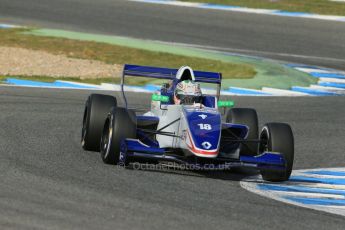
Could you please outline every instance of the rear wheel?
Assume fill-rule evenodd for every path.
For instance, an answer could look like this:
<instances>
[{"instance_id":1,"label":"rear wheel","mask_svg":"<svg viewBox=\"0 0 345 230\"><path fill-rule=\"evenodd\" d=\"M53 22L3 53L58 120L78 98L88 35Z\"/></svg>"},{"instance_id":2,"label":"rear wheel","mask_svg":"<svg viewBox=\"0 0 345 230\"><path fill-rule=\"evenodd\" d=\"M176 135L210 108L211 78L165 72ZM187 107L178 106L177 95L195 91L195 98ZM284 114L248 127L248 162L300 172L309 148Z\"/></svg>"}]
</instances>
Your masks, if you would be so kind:
<instances>
[{"instance_id":1,"label":"rear wheel","mask_svg":"<svg viewBox=\"0 0 345 230\"><path fill-rule=\"evenodd\" d=\"M81 144L84 150L100 152L100 141L104 124L111 107L117 107L117 101L115 97L109 95L95 94L91 94L88 98L85 105L83 120L82 135L81 140Z\"/></svg>"},{"instance_id":2,"label":"rear wheel","mask_svg":"<svg viewBox=\"0 0 345 230\"><path fill-rule=\"evenodd\" d=\"M127 138L136 138L136 117L134 112L123 108L113 107L107 117L102 134L101 141L100 146L101 144L101 157L104 163L111 164L116 164L119 162L120 154L120 149L122 141ZM127 164L127 159L121 163Z\"/></svg>"},{"instance_id":3,"label":"rear wheel","mask_svg":"<svg viewBox=\"0 0 345 230\"><path fill-rule=\"evenodd\" d=\"M258 139L258 117L255 109L247 108L231 108L227 113L226 118L226 122L229 123L240 124L248 126L249 130L248 134L247 139ZM257 155L258 151L258 144L256 143L242 143L241 146L240 151L240 155L254 156Z\"/></svg>"},{"instance_id":4,"label":"rear wheel","mask_svg":"<svg viewBox=\"0 0 345 230\"><path fill-rule=\"evenodd\" d=\"M264 180L275 182L285 181L288 180L291 174L293 165L294 157L294 141L293 134L291 128L288 124L282 123L267 123L263 128L260 135L261 142L259 150L260 153L266 152L277 152L283 154L286 162L286 168L284 172L279 171L265 170L261 170L261 174Z\"/></svg>"}]
</instances>

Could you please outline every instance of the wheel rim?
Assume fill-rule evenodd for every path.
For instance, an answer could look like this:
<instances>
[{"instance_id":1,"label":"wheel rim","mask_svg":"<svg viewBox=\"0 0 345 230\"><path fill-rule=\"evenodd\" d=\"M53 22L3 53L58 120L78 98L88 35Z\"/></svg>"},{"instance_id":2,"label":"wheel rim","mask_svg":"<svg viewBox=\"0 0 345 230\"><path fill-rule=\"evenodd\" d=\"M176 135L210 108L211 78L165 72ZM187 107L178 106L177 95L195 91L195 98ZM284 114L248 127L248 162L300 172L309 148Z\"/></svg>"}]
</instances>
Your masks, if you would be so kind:
<instances>
[{"instance_id":1,"label":"wheel rim","mask_svg":"<svg viewBox=\"0 0 345 230\"><path fill-rule=\"evenodd\" d=\"M81 141L82 146L86 145L85 144L85 140L87 132L87 115L88 107L86 106L84 111L83 122L82 130Z\"/></svg>"},{"instance_id":2,"label":"wheel rim","mask_svg":"<svg viewBox=\"0 0 345 230\"><path fill-rule=\"evenodd\" d=\"M103 133L101 140L101 145L102 151L104 154L104 158L107 158L109 154L110 148L108 147L112 144L111 143L113 132L113 126L111 120L112 122L112 116L109 120L108 119L104 128Z\"/></svg>"},{"instance_id":3,"label":"wheel rim","mask_svg":"<svg viewBox=\"0 0 345 230\"><path fill-rule=\"evenodd\" d=\"M269 137L268 130L264 127L260 135L260 141L259 150L260 154L264 152L269 151L269 148L268 143Z\"/></svg>"}]
</instances>

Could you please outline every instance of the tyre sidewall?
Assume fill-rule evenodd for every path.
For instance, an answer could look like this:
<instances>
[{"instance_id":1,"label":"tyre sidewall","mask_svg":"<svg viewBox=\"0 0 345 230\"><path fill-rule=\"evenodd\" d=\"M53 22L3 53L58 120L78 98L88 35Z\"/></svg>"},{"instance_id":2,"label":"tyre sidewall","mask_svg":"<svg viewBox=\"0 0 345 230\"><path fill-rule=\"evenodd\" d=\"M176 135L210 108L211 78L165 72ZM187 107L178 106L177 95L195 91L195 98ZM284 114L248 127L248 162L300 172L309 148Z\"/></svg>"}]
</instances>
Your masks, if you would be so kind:
<instances>
[{"instance_id":1,"label":"tyre sidewall","mask_svg":"<svg viewBox=\"0 0 345 230\"><path fill-rule=\"evenodd\" d=\"M101 149L101 156L104 163L111 164L117 164L119 161L120 153L120 149L122 142L127 138L136 138L136 120L135 113L124 108L115 107L111 109L111 111L108 115L107 119L108 121L109 127L107 127L107 121L105 124L104 129L112 127L112 133L111 140L108 145L106 149ZM102 135L101 145L103 144L102 139L104 142L104 138ZM102 134L106 134L106 130L104 130Z\"/></svg>"},{"instance_id":2,"label":"tyre sidewall","mask_svg":"<svg viewBox=\"0 0 345 230\"><path fill-rule=\"evenodd\" d=\"M282 123L267 123L263 128L260 137L261 139L262 135L268 135L267 151L272 152L277 152L283 154L286 164L286 170L283 172L278 172L265 170L261 170L262 175L265 180L274 181L284 181L288 180L291 174L293 166L294 156L294 141L293 134L291 128L288 124Z\"/></svg>"},{"instance_id":3,"label":"tyre sidewall","mask_svg":"<svg viewBox=\"0 0 345 230\"><path fill-rule=\"evenodd\" d=\"M84 138L82 135L82 147L86 150L100 152L100 140L102 133L105 121L109 112L110 108L117 106L117 102L115 97L109 95L95 94L91 94L88 98L86 103L84 113L85 123ZM87 113L85 116L85 112ZM84 127L84 121L83 124Z\"/></svg>"}]
</instances>

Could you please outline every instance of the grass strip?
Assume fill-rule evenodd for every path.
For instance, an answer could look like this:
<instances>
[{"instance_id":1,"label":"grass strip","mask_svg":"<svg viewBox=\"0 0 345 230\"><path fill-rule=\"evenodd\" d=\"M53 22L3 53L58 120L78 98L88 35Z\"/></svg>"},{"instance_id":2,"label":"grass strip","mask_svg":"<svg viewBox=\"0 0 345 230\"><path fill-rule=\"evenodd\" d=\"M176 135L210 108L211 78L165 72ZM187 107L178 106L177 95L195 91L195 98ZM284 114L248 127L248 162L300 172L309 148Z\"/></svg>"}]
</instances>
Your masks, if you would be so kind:
<instances>
[{"instance_id":1,"label":"grass strip","mask_svg":"<svg viewBox=\"0 0 345 230\"><path fill-rule=\"evenodd\" d=\"M72 58L76 58L101 61L110 64L121 64L130 63L144 65L177 68L183 65L189 65L194 69L208 71L222 72L226 79L250 79L254 77L256 72L253 66L249 64L232 63L214 60L210 60L206 58L191 57L160 52L150 51L140 49L108 44L100 42L87 41L83 41L71 39L53 37L37 36L25 33L30 31L30 29L24 29L7 29L0 30L0 42L1 46L14 47L45 51L54 54L61 54ZM103 78L101 79L83 79L78 81L93 83L100 82L106 82L107 79ZM37 76L37 79L44 79L47 77ZM79 80L72 77L74 82ZM33 80L35 76L27 78ZM63 78L64 81L69 78Z\"/></svg>"}]
</instances>

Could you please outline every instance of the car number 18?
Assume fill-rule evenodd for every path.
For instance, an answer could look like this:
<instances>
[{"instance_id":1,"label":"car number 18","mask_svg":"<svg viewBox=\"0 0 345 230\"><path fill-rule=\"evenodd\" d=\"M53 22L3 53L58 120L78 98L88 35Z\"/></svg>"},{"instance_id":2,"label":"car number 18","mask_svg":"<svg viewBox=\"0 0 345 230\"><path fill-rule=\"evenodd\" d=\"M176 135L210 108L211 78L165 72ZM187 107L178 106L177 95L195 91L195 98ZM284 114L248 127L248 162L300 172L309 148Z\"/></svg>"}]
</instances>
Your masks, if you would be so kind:
<instances>
[{"instance_id":1,"label":"car number 18","mask_svg":"<svg viewBox=\"0 0 345 230\"><path fill-rule=\"evenodd\" d=\"M202 124L198 124L199 128L202 130L212 130L212 126L209 124L204 124L200 123Z\"/></svg>"}]
</instances>

